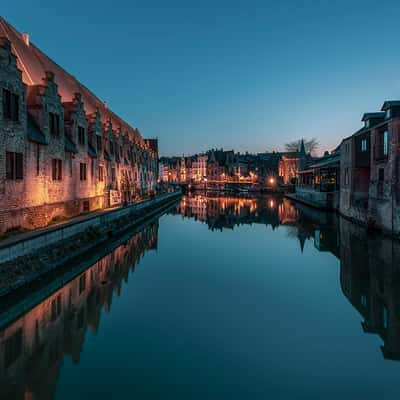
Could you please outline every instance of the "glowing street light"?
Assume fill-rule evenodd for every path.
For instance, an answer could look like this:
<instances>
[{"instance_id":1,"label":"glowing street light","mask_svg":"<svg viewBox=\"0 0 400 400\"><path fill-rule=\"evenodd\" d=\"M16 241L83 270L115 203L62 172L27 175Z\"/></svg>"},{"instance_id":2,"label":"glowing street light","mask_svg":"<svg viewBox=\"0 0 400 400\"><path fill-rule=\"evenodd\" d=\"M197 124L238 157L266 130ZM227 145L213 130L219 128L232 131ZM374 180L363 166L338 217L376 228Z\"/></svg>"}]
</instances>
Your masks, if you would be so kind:
<instances>
[{"instance_id":1,"label":"glowing street light","mask_svg":"<svg viewBox=\"0 0 400 400\"><path fill-rule=\"evenodd\" d=\"M269 182L272 186L275 182L275 179L272 177L269 178Z\"/></svg>"}]
</instances>

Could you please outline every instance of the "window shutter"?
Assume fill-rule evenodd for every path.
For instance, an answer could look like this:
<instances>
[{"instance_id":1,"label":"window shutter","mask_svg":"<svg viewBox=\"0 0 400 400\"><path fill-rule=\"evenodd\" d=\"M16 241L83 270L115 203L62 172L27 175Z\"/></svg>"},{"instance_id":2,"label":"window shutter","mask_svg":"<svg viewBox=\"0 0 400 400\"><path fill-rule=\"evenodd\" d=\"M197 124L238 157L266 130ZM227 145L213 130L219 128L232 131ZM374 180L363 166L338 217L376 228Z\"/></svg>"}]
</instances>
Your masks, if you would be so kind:
<instances>
[{"instance_id":1,"label":"window shutter","mask_svg":"<svg viewBox=\"0 0 400 400\"><path fill-rule=\"evenodd\" d=\"M15 153L15 178L18 179L23 179L23 154L21 153Z\"/></svg>"}]
</instances>

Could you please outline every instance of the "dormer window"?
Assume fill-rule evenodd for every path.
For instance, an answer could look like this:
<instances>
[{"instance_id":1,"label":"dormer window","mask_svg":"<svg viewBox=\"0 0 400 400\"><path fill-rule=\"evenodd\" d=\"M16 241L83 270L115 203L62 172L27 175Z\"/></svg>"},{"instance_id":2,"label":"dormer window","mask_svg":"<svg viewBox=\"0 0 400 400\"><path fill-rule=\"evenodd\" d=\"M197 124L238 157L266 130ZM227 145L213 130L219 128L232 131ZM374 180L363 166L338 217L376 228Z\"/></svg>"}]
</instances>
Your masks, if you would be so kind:
<instances>
[{"instance_id":1,"label":"dormer window","mask_svg":"<svg viewBox=\"0 0 400 400\"><path fill-rule=\"evenodd\" d=\"M85 145L85 129L84 127L78 126L78 143L81 145Z\"/></svg>"},{"instance_id":2,"label":"dormer window","mask_svg":"<svg viewBox=\"0 0 400 400\"><path fill-rule=\"evenodd\" d=\"M368 119L369 120L365 120L365 128L369 128L370 126L370 120Z\"/></svg>"},{"instance_id":3,"label":"dormer window","mask_svg":"<svg viewBox=\"0 0 400 400\"><path fill-rule=\"evenodd\" d=\"M390 119L391 117L391 110L389 107L386 111L385 117L387 118L385 119Z\"/></svg>"}]
</instances>

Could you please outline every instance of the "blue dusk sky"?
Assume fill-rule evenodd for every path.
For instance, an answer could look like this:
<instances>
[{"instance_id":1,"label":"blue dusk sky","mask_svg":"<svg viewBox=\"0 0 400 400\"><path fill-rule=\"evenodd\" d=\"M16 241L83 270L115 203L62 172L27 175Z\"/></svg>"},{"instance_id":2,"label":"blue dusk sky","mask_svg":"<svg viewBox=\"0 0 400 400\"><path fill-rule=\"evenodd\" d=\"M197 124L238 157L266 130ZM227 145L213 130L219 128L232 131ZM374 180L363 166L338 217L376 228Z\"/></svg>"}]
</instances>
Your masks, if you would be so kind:
<instances>
[{"instance_id":1,"label":"blue dusk sky","mask_svg":"<svg viewBox=\"0 0 400 400\"><path fill-rule=\"evenodd\" d=\"M140 129L144 137L159 137L160 155L192 154L214 147L254 152L283 149L284 143L295 139L316 137L321 144L321 150L330 150L360 127L363 112L379 110L385 99L400 99L400 62L399 39L400 1L303 0L283 1L161 1L103 0L61 1L1 0L1 15L19 31L31 34L31 41L88 87L126 121Z\"/></svg>"}]
</instances>

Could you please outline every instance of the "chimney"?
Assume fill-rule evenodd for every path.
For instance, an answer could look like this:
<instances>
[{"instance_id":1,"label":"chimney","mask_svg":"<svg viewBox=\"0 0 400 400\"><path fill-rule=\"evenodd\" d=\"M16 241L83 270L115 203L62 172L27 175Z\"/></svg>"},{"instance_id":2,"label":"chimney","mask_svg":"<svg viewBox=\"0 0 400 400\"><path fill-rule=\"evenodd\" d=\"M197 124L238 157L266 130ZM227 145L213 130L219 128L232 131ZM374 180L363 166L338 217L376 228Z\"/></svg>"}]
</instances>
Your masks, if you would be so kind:
<instances>
[{"instance_id":1,"label":"chimney","mask_svg":"<svg viewBox=\"0 0 400 400\"><path fill-rule=\"evenodd\" d=\"M22 36L22 38L26 46L29 46L30 44L30 37L28 33L23 33Z\"/></svg>"}]
</instances>

